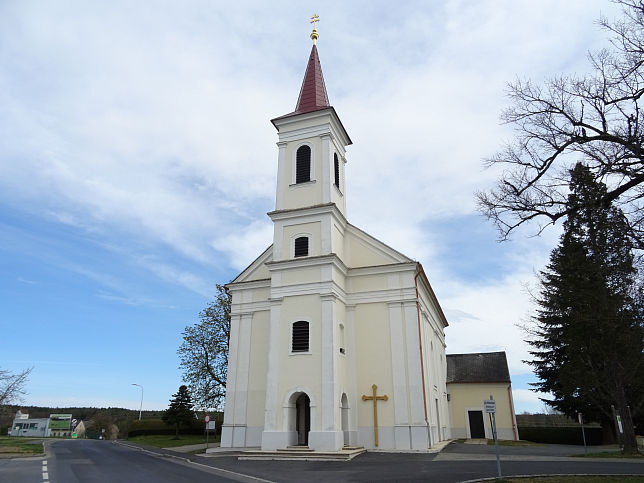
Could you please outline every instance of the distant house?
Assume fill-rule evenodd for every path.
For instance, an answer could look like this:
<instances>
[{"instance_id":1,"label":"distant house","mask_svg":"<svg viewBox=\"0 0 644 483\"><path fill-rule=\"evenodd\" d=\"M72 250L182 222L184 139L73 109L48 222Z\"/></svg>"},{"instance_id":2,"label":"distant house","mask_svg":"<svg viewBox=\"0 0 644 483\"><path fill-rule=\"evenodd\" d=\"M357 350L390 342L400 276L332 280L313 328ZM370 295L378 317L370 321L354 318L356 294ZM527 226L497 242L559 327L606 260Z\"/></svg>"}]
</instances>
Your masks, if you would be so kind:
<instances>
[{"instance_id":1,"label":"distant house","mask_svg":"<svg viewBox=\"0 0 644 483\"><path fill-rule=\"evenodd\" d=\"M78 422L73 430L73 433L75 433L77 438L81 439L86 437L86 423L82 420Z\"/></svg>"},{"instance_id":2,"label":"distant house","mask_svg":"<svg viewBox=\"0 0 644 483\"><path fill-rule=\"evenodd\" d=\"M49 418L29 418L29 414L18 411L15 416L12 426L8 433L9 435L13 436L36 437L46 437L50 436L49 424L50 420Z\"/></svg>"},{"instance_id":3,"label":"distant house","mask_svg":"<svg viewBox=\"0 0 644 483\"><path fill-rule=\"evenodd\" d=\"M483 401L493 396L496 403L496 410L495 414L498 438L509 440L518 440L518 434L511 387L511 381L505 352L484 353L452 354L446 355L447 365L447 386L449 410L453 438L493 438L489 415L485 413Z\"/></svg>"},{"instance_id":4,"label":"distant house","mask_svg":"<svg viewBox=\"0 0 644 483\"><path fill-rule=\"evenodd\" d=\"M49 421L49 425L51 436L58 437L71 437L72 414L50 414Z\"/></svg>"}]
</instances>

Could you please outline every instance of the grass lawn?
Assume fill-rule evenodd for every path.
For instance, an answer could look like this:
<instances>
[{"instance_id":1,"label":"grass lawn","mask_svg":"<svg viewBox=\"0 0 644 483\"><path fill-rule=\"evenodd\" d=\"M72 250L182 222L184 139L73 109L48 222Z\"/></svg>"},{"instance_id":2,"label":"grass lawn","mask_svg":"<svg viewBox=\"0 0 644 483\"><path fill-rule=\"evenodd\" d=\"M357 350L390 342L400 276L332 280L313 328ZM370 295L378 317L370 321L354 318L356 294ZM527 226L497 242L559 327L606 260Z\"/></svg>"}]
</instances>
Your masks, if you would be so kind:
<instances>
[{"instance_id":1,"label":"grass lawn","mask_svg":"<svg viewBox=\"0 0 644 483\"><path fill-rule=\"evenodd\" d=\"M44 453L42 439L21 437L0 436L0 457L7 456L27 456Z\"/></svg>"},{"instance_id":2,"label":"grass lawn","mask_svg":"<svg viewBox=\"0 0 644 483\"><path fill-rule=\"evenodd\" d=\"M513 441L515 440L498 440L499 446L541 446L543 444L524 440ZM494 445L495 443L493 439L488 439L487 442L488 445Z\"/></svg>"},{"instance_id":3,"label":"grass lawn","mask_svg":"<svg viewBox=\"0 0 644 483\"><path fill-rule=\"evenodd\" d=\"M505 483L639 483L644 482L644 476L559 476L549 477L545 476L543 477L521 478L508 478L498 479L494 481Z\"/></svg>"},{"instance_id":4,"label":"grass lawn","mask_svg":"<svg viewBox=\"0 0 644 483\"><path fill-rule=\"evenodd\" d=\"M175 439L175 436L171 435L142 435L128 438L128 441L162 448L168 448L187 445L200 444L206 444L206 437L202 435L180 435L179 439ZM210 436L208 442L211 443L219 442L220 436Z\"/></svg>"}]
</instances>

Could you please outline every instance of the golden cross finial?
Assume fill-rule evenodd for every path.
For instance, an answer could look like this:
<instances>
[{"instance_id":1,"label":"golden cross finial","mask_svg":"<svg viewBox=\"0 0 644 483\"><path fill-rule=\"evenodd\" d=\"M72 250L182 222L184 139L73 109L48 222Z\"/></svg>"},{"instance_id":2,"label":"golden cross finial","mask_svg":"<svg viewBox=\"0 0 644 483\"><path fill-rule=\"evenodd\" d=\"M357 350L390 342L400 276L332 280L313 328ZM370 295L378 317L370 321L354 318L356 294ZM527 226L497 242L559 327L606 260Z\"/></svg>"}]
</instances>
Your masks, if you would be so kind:
<instances>
[{"instance_id":1,"label":"golden cross finial","mask_svg":"<svg viewBox=\"0 0 644 483\"><path fill-rule=\"evenodd\" d=\"M316 27L316 23L319 22L319 17L315 12L314 14L311 18L311 19L310 23L313 24L313 30L310 37L313 41L314 46L316 43L316 41L319 37Z\"/></svg>"}]
</instances>

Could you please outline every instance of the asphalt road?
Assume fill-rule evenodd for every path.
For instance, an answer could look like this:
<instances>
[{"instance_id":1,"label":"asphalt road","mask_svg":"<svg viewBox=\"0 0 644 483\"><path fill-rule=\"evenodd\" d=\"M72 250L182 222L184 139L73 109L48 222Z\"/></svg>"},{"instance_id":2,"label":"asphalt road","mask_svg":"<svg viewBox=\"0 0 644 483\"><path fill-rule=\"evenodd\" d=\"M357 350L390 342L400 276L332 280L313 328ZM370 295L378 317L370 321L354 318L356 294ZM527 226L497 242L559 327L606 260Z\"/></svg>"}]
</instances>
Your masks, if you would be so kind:
<instances>
[{"instance_id":1,"label":"asphalt road","mask_svg":"<svg viewBox=\"0 0 644 483\"><path fill-rule=\"evenodd\" d=\"M478 455L453 452L447 457L434 454L366 453L348 462L264 461L239 461L231 457L207 458L220 468L225 468L277 482L427 482L450 483L497 476L495 455L482 454ZM644 461L622 461L590 460L583 458L568 458L556 456L539 456L534 459L519 455L501 457L502 472L504 476L542 474L644 474Z\"/></svg>"},{"instance_id":2,"label":"asphalt road","mask_svg":"<svg viewBox=\"0 0 644 483\"><path fill-rule=\"evenodd\" d=\"M197 464L173 457L161 455L107 441L89 440L59 440L47 442L47 457L29 461L24 459L0 460L0 482L5 483L192 483L231 482L236 481L257 483L258 479L245 477L244 475Z\"/></svg>"},{"instance_id":3,"label":"asphalt road","mask_svg":"<svg viewBox=\"0 0 644 483\"><path fill-rule=\"evenodd\" d=\"M42 463L45 458L39 457L30 457L28 458L6 459L0 459L0 482L5 483L43 483L42 470Z\"/></svg>"},{"instance_id":4,"label":"asphalt road","mask_svg":"<svg viewBox=\"0 0 644 483\"><path fill-rule=\"evenodd\" d=\"M496 476L496 464L493 447L457 444L451 444L439 454L367 453L347 462L312 461L238 461L236 456L223 454L206 457L153 448L142 449L131 445L106 441L82 440L48 442L47 457L16 460L0 460L0 482L5 483L131 483L188 483L236 481L258 483L262 481L315 483L320 482L414 482L427 481L445 483L458 482ZM644 475L644 460L620 460L569 458L570 454L583 452L583 448L558 446L504 447L501 459L503 476L537 474L633 474Z\"/></svg>"}]
</instances>

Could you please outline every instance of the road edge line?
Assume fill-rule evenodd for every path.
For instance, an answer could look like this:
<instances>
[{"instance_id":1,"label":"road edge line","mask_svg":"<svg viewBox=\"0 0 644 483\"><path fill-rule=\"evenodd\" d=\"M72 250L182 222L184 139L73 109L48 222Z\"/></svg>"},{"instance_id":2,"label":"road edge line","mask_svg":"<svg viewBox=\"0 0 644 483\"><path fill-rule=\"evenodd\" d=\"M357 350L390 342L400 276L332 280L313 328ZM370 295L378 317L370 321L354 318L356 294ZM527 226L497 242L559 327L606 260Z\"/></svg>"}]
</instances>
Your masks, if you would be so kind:
<instances>
[{"instance_id":1,"label":"road edge line","mask_svg":"<svg viewBox=\"0 0 644 483\"><path fill-rule=\"evenodd\" d=\"M143 447L126 443L118 440L114 440L113 443L119 444L133 449L137 449L158 457L174 458L191 464L201 466L207 469L235 476L249 480L266 483L276 483L271 480L267 480L259 477L236 472L194 461L188 458L175 455L154 452Z\"/></svg>"}]
</instances>

